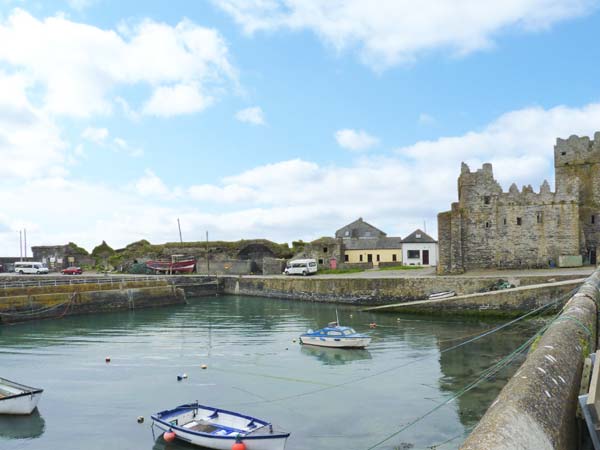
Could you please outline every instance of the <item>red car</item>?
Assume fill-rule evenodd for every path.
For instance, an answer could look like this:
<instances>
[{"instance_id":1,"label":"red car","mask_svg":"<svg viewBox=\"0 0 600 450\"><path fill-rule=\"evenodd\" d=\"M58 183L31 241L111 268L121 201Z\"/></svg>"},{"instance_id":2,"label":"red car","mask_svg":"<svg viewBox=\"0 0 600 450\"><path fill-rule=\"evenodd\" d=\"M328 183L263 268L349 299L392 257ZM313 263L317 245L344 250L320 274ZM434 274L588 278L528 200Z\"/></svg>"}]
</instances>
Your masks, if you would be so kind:
<instances>
[{"instance_id":1,"label":"red car","mask_svg":"<svg viewBox=\"0 0 600 450\"><path fill-rule=\"evenodd\" d=\"M83 271L80 267L69 267L67 268L62 270L61 273L64 275L80 275L84 272Z\"/></svg>"}]
</instances>

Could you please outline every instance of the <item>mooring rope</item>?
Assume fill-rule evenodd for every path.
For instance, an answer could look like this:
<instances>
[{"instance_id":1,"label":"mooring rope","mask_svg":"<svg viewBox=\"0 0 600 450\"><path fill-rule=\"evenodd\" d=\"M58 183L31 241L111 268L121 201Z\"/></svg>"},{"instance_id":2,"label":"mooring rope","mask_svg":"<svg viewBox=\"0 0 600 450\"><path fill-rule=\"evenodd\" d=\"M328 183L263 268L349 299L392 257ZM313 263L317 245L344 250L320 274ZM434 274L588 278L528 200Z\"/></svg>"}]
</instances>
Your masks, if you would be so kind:
<instances>
[{"instance_id":1,"label":"mooring rope","mask_svg":"<svg viewBox=\"0 0 600 450\"><path fill-rule=\"evenodd\" d=\"M408 429L449 403L465 394L483 382L487 380L514 361L518 355L528 348L536 339L544 333L550 325L554 323L560 312L559 312L551 322L542 327L530 338L497 363L482 371L477 379L465 386L456 393L443 402L432 408L403 426L398 430L392 433L372 446L365 450L372 450Z\"/></svg>"},{"instance_id":2,"label":"mooring rope","mask_svg":"<svg viewBox=\"0 0 600 450\"><path fill-rule=\"evenodd\" d=\"M270 403L288 400L319 393L333 389L345 386L400 369L433 357L437 357L442 353L449 352L488 336L512 325L526 318L531 316L559 303L578 289L576 288L560 297L556 300L543 305L525 314L483 333L475 337L455 345L439 351L439 354L434 355L426 355L422 357L414 359L398 366L396 366L371 374L336 384L313 390L265 401L249 402L239 403L239 405L244 405L262 403Z\"/></svg>"}]
</instances>

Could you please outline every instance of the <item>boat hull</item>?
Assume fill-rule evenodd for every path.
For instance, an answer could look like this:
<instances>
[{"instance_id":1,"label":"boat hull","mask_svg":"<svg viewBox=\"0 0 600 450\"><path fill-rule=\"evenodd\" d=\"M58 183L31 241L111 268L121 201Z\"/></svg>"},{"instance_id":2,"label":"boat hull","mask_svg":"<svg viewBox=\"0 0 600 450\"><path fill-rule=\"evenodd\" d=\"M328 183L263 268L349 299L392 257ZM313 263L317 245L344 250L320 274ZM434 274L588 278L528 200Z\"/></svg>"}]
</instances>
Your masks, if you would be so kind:
<instances>
[{"instance_id":1,"label":"boat hull","mask_svg":"<svg viewBox=\"0 0 600 450\"><path fill-rule=\"evenodd\" d=\"M230 450L238 437L243 442L247 450L284 450L287 439L291 433L275 430L272 424L260 419L235 412L193 403L191 404L181 405L173 409L163 411L152 415L153 427L157 427L161 432L172 431L176 438L194 445L220 450Z\"/></svg>"},{"instance_id":2,"label":"boat hull","mask_svg":"<svg viewBox=\"0 0 600 450\"><path fill-rule=\"evenodd\" d=\"M236 441L234 437L223 437L219 438L215 437L199 435L195 433L185 431L179 428L174 428L159 421L154 420L154 425L163 432L170 431L175 432L176 438L187 442L191 444L211 449L224 450L230 450ZM245 445L247 450L284 450L286 445L287 437L276 438L266 438L260 439L241 439Z\"/></svg>"},{"instance_id":3,"label":"boat hull","mask_svg":"<svg viewBox=\"0 0 600 450\"><path fill-rule=\"evenodd\" d=\"M8 380L0 378L0 414L23 415L31 414L38 404L43 390L27 386Z\"/></svg>"},{"instance_id":4,"label":"boat hull","mask_svg":"<svg viewBox=\"0 0 600 450\"><path fill-rule=\"evenodd\" d=\"M349 338L335 338L331 337L309 336L300 336L300 342L305 345L309 345L336 348L365 348L371 341L371 337Z\"/></svg>"},{"instance_id":5,"label":"boat hull","mask_svg":"<svg viewBox=\"0 0 600 450\"><path fill-rule=\"evenodd\" d=\"M188 260L184 261L175 262L155 261L149 261L146 263L146 267L157 272L170 273L191 273L194 271L196 263L194 260Z\"/></svg>"}]
</instances>

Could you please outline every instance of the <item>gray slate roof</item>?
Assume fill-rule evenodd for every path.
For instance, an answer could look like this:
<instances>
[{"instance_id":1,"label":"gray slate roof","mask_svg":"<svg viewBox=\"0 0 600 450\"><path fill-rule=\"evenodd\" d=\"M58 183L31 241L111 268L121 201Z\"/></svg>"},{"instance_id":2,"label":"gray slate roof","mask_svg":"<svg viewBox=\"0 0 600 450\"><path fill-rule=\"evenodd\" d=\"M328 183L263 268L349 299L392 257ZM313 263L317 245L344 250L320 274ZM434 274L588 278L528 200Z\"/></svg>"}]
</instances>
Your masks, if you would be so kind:
<instances>
[{"instance_id":1,"label":"gray slate roof","mask_svg":"<svg viewBox=\"0 0 600 450\"><path fill-rule=\"evenodd\" d=\"M380 237L382 238L366 239L353 239L344 241L344 245L346 250L365 250L388 249L401 249L402 239L399 237Z\"/></svg>"},{"instance_id":2,"label":"gray slate roof","mask_svg":"<svg viewBox=\"0 0 600 450\"><path fill-rule=\"evenodd\" d=\"M364 221L363 221L362 217L355 221L343 227L336 231L335 236L337 238L351 239L354 238L372 238L385 237L386 233L370 224ZM350 232L346 235L346 231Z\"/></svg>"},{"instance_id":3,"label":"gray slate roof","mask_svg":"<svg viewBox=\"0 0 600 450\"><path fill-rule=\"evenodd\" d=\"M421 230L417 229L412 233L402 240L403 243L438 243L433 238Z\"/></svg>"}]
</instances>

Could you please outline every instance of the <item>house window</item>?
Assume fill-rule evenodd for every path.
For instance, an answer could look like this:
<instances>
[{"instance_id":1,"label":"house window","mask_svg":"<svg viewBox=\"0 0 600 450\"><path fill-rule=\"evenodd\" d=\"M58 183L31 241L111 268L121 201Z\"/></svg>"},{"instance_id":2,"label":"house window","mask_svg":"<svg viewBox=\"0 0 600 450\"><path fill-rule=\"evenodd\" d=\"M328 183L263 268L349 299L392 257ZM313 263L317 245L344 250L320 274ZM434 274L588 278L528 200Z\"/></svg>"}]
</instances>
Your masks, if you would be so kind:
<instances>
[{"instance_id":1,"label":"house window","mask_svg":"<svg viewBox=\"0 0 600 450\"><path fill-rule=\"evenodd\" d=\"M346 230L344 234L345 236L349 236L350 233L349 230Z\"/></svg>"},{"instance_id":2,"label":"house window","mask_svg":"<svg viewBox=\"0 0 600 450\"><path fill-rule=\"evenodd\" d=\"M522 219L521 217L517 217L516 220L516 224L519 226L523 225L522 224Z\"/></svg>"},{"instance_id":3,"label":"house window","mask_svg":"<svg viewBox=\"0 0 600 450\"><path fill-rule=\"evenodd\" d=\"M380 260L380 255L378 254L377 253L376 258L377 262L381 261Z\"/></svg>"},{"instance_id":4,"label":"house window","mask_svg":"<svg viewBox=\"0 0 600 450\"><path fill-rule=\"evenodd\" d=\"M408 250L407 253L407 258L410 259L420 259L420 250Z\"/></svg>"},{"instance_id":5,"label":"house window","mask_svg":"<svg viewBox=\"0 0 600 450\"><path fill-rule=\"evenodd\" d=\"M416 236L417 239L420 239L421 238L421 234L419 233L417 233Z\"/></svg>"},{"instance_id":6,"label":"house window","mask_svg":"<svg viewBox=\"0 0 600 450\"><path fill-rule=\"evenodd\" d=\"M345 262L349 262L349 255L347 254L344 255L344 260Z\"/></svg>"},{"instance_id":7,"label":"house window","mask_svg":"<svg viewBox=\"0 0 600 450\"><path fill-rule=\"evenodd\" d=\"M322 265L324 260L323 259L319 259L318 262L321 266Z\"/></svg>"},{"instance_id":8,"label":"house window","mask_svg":"<svg viewBox=\"0 0 600 450\"><path fill-rule=\"evenodd\" d=\"M485 205L489 205L490 203L490 196L484 196L483 199L484 199L484 203Z\"/></svg>"},{"instance_id":9,"label":"house window","mask_svg":"<svg viewBox=\"0 0 600 450\"><path fill-rule=\"evenodd\" d=\"M536 217L537 219L537 223L539 224L543 223L543 214L542 212L538 212Z\"/></svg>"},{"instance_id":10,"label":"house window","mask_svg":"<svg viewBox=\"0 0 600 450\"><path fill-rule=\"evenodd\" d=\"M363 255L361 255L363 254L359 255L359 261L362 262L363 262Z\"/></svg>"},{"instance_id":11,"label":"house window","mask_svg":"<svg viewBox=\"0 0 600 450\"><path fill-rule=\"evenodd\" d=\"M591 223L594 224L595 224L595 215L592 215L591 218Z\"/></svg>"},{"instance_id":12,"label":"house window","mask_svg":"<svg viewBox=\"0 0 600 450\"><path fill-rule=\"evenodd\" d=\"M397 256L398 255L394 254L392 256L392 261L395 262L397 261Z\"/></svg>"},{"instance_id":13,"label":"house window","mask_svg":"<svg viewBox=\"0 0 600 450\"><path fill-rule=\"evenodd\" d=\"M369 231L365 231L364 235L365 237L369 237L371 236L371 232Z\"/></svg>"},{"instance_id":14,"label":"house window","mask_svg":"<svg viewBox=\"0 0 600 450\"><path fill-rule=\"evenodd\" d=\"M328 249L327 247L323 247L323 253L327 253Z\"/></svg>"}]
</instances>

